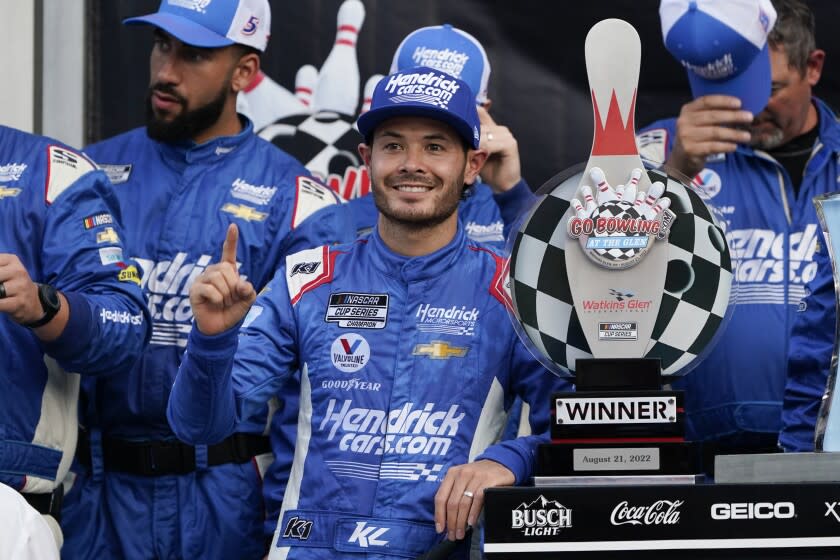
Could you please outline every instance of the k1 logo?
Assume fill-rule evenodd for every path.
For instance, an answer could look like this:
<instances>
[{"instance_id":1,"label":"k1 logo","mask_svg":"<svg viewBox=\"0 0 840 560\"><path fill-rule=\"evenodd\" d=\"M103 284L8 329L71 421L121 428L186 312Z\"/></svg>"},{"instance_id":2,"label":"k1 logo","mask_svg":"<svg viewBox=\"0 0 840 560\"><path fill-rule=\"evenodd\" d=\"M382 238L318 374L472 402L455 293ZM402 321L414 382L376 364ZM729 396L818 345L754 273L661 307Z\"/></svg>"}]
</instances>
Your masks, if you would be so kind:
<instances>
[{"instance_id":1,"label":"k1 logo","mask_svg":"<svg viewBox=\"0 0 840 560\"><path fill-rule=\"evenodd\" d=\"M311 532L313 522L298 518L297 515L289 519L283 533L283 538L290 538L302 540L307 540Z\"/></svg>"}]
</instances>

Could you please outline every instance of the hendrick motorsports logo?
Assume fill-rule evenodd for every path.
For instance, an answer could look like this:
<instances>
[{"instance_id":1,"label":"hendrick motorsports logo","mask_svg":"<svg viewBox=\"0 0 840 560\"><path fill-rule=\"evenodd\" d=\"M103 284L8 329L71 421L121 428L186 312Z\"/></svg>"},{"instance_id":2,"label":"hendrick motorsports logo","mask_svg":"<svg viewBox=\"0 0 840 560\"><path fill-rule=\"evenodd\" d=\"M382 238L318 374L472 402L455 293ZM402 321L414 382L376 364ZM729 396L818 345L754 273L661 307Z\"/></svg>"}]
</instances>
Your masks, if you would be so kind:
<instances>
[{"instance_id":1,"label":"hendrick motorsports logo","mask_svg":"<svg viewBox=\"0 0 840 560\"><path fill-rule=\"evenodd\" d=\"M511 512L512 518L511 527L522 531L523 536L557 536L561 529L572 527L572 510L553 500L548 500L541 495L529 504L523 503Z\"/></svg>"},{"instance_id":2,"label":"hendrick motorsports logo","mask_svg":"<svg viewBox=\"0 0 840 560\"><path fill-rule=\"evenodd\" d=\"M569 236L580 241L584 253L597 264L605 268L624 269L637 265L650 249L654 240L666 240L676 215L668 209L671 200L662 196L666 187L660 182L653 183L647 193L635 191L643 170L635 169L627 185L620 185L614 189L608 184L601 168L593 167L590 171L590 177L598 189L597 200L593 195L592 188L586 185L581 187L579 194L583 201L577 198L570 200L575 214L568 220L567 231Z\"/></svg>"}]
</instances>

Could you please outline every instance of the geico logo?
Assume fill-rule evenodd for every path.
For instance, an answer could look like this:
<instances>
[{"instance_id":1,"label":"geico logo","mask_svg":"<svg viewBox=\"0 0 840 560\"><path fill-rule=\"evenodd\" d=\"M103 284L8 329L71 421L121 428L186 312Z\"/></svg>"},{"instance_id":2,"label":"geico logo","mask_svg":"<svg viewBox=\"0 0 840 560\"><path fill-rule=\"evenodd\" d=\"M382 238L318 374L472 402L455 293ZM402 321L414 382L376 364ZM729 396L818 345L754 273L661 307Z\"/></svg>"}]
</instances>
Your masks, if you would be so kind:
<instances>
[{"instance_id":1,"label":"geico logo","mask_svg":"<svg viewBox=\"0 0 840 560\"><path fill-rule=\"evenodd\" d=\"M528 510L517 510L511 510L512 518L512 528L534 527L538 526L567 527L571 527L571 510L567 509L550 509Z\"/></svg>"},{"instance_id":2,"label":"geico logo","mask_svg":"<svg viewBox=\"0 0 840 560\"><path fill-rule=\"evenodd\" d=\"M732 249L736 268L736 277L739 281L750 282L785 282L785 249L787 244L790 265L789 275L793 282L807 283L816 275L816 265L812 263L817 244L817 225L809 224L804 231L790 234L786 243L786 234L768 230L751 229L733 230L727 233L727 238Z\"/></svg>"},{"instance_id":3,"label":"geico logo","mask_svg":"<svg viewBox=\"0 0 840 560\"><path fill-rule=\"evenodd\" d=\"M408 403L395 410L387 411L365 408L352 408L352 400L344 400L341 404L335 399L330 399L326 413L320 425L319 430L329 429L328 440L333 440L337 435L340 428L343 433L340 442L341 449L362 453L373 453L380 456L383 452L416 453L435 455L442 455L447 452L451 443L451 438L457 435L460 422L465 415L462 411L459 415L459 405L451 405L447 411L434 411L435 403L427 403L422 409L414 410L414 403Z\"/></svg>"},{"instance_id":4,"label":"geico logo","mask_svg":"<svg viewBox=\"0 0 840 560\"><path fill-rule=\"evenodd\" d=\"M779 502L775 503L763 502L757 503L735 503L729 504L723 503L713 504L711 507L711 518L717 520L744 519L787 519L795 517L795 507L793 503L789 502Z\"/></svg>"}]
</instances>

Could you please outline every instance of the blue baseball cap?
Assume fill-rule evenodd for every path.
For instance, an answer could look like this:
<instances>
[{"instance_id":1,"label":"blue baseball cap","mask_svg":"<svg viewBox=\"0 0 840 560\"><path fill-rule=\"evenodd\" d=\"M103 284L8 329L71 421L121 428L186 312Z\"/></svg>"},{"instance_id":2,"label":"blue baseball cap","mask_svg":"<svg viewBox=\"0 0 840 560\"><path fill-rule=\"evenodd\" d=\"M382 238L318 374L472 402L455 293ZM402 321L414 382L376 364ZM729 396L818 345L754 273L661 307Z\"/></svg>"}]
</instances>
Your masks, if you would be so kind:
<instances>
[{"instance_id":1,"label":"blue baseball cap","mask_svg":"<svg viewBox=\"0 0 840 560\"><path fill-rule=\"evenodd\" d=\"M476 95L476 102L483 105L487 100L488 81L491 69L486 53L480 42L467 32L453 27L449 23L438 26L423 27L414 31L404 38L396 50L391 66L390 73L420 66L438 69L466 82Z\"/></svg>"},{"instance_id":2,"label":"blue baseball cap","mask_svg":"<svg viewBox=\"0 0 840 560\"><path fill-rule=\"evenodd\" d=\"M357 122L358 129L365 138L369 138L379 124L388 119L403 116L419 116L441 121L453 127L468 145L478 150L480 137L480 125L474 95L467 83L444 72L426 67L418 67L394 73L381 79L374 89L371 102L370 110L360 116Z\"/></svg>"},{"instance_id":3,"label":"blue baseball cap","mask_svg":"<svg viewBox=\"0 0 840 560\"><path fill-rule=\"evenodd\" d=\"M690 86L694 97L712 94L724 94L741 98L743 109L757 114L767 105L771 92L771 71L767 37L776 21L776 12L770 0L662 0L659 11L665 45L669 52L687 69Z\"/></svg>"},{"instance_id":4,"label":"blue baseball cap","mask_svg":"<svg viewBox=\"0 0 840 560\"><path fill-rule=\"evenodd\" d=\"M156 26L186 44L205 48L222 47L234 44L240 44L252 47L262 52L266 48L270 33L270 8L267 0L162 0L158 12L144 16L129 18L122 22L127 25L146 24Z\"/></svg>"}]
</instances>

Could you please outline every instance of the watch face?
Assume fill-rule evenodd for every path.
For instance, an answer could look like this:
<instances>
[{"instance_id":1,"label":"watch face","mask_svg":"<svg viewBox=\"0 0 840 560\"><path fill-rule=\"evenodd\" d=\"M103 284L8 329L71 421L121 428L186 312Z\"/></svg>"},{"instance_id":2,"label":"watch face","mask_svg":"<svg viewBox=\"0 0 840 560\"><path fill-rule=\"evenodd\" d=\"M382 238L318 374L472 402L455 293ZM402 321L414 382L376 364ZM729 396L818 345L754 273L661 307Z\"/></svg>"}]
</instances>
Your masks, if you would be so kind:
<instances>
[{"instance_id":1,"label":"watch face","mask_svg":"<svg viewBox=\"0 0 840 560\"><path fill-rule=\"evenodd\" d=\"M40 287L40 295L42 298L42 303L46 311L48 311L47 307L54 309L59 308L60 302L56 289L51 286L43 284Z\"/></svg>"}]
</instances>

